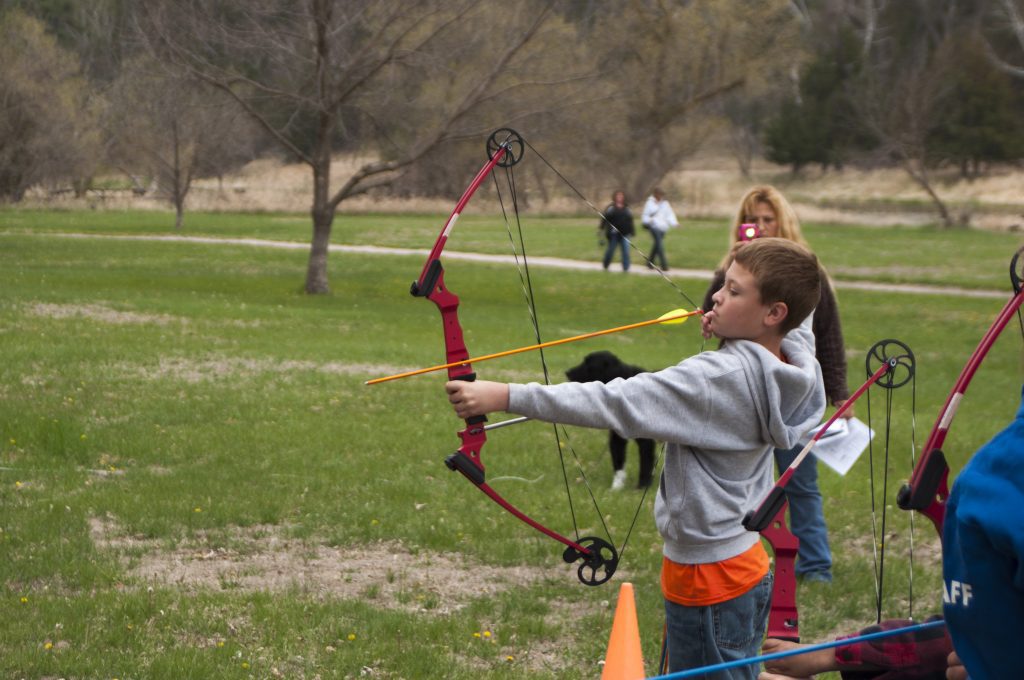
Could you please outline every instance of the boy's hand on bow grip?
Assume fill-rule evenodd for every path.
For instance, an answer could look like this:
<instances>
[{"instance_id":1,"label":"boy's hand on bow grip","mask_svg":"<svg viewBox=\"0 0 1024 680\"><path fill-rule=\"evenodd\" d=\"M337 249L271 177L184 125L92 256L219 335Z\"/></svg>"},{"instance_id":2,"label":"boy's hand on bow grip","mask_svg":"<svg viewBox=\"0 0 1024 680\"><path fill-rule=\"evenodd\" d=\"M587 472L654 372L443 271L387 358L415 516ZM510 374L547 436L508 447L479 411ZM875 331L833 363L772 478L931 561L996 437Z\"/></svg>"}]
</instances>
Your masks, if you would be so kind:
<instances>
[{"instance_id":1,"label":"boy's hand on bow grip","mask_svg":"<svg viewBox=\"0 0 1024 680\"><path fill-rule=\"evenodd\" d=\"M487 381L475 381L471 382L454 380L447 382L445 387L449 400L453 405L456 414L461 418L465 419L497 411L507 410L509 401L509 389L507 384Z\"/></svg>"}]
</instances>

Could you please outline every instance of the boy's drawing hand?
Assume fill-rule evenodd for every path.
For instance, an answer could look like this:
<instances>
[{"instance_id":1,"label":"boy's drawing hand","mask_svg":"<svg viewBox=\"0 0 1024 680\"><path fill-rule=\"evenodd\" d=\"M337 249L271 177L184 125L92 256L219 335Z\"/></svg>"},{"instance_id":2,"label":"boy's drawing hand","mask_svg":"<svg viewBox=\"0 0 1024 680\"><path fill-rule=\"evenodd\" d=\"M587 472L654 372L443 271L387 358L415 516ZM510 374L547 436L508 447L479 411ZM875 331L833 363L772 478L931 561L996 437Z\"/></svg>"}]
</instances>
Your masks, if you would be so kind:
<instances>
[{"instance_id":1,"label":"boy's drawing hand","mask_svg":"<svg viewBox=\"0 0 1024 680\"><path fill-rule=\"evenodd\" d=\"M713 335L710 326L710 321L706 314L702 314L700 318L701 328L701 333L704 339L710 339Z\"/></svg>"},{"instance_id":2,"label":"boy's drawing hand","mask_svg":"<svg viewBox=\"0 0 1024 680\"><path fill-rule=\"evenodd\" d=\"M475 381L471 382L455 380L446 383L445 389L457 415L464 419L497 411L507 410L509 401L509 389L507 384L487 381Z\"/></svg>"}]
</instances>

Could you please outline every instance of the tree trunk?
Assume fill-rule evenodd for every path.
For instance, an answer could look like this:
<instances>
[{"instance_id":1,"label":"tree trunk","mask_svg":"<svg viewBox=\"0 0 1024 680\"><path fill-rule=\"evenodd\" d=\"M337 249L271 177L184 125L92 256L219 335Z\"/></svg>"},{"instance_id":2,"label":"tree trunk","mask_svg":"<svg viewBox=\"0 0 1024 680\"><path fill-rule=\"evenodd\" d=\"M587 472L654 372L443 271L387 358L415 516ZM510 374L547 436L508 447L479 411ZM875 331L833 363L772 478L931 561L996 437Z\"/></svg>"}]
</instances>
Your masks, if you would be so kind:
<instances>
[{"instance_id":1,"label":"tree trunk","mask_svg":"<svg viewBox=\"0 0 1024 680\"><path fill-rule=\"evenodd\" d=\"M325 294L330 292L328 280L327 265L330 238L335 211L335 207L330 202L328 196L330 181L330 155L325 143L315 153L313 169L314 179L314 193L312 209L313 232L305 286L306 294Z\"/></svg>"},{"instance_id":2,"label":"tree trunk","mask_svg":"<svg viewBox=\"0 0 1024 680\"><path fill-rule=\"evenodd\" d=\"M330 292L327 273L327 265L330 235L333 218L333 212L318 213L314 212L313 219L314 227L306 278L305 291L309 294L326 294Z\"/></svg>"},{"instance_id":3,"label":"tree trunk","mask_svg":"<svg viewBox=\"0 0 1024 680\"><path fill-rule=\"evenodd\" d=\"M311 157L314 183L314 191L312 209L313 231L305 285L306 294L326 294L330 292L328 279L327 266L330 237L336 206L330 199L331 161L331 146L337 110L327 107L319 111L315 142ZM321 94L329 92L330 88L327 70L330 62L330 49L327 34L331 19L331 6L323 0L314 0L313 7L318 90Z\"/></svg>"},{"instance_id":4,"label":"tree trunk","mask_svg":"<svg viewBox=\"0 0 1024 680\"><path fill-rule=\"evenodd\" d=\"M176 215L175 220L175 227L176 231L181 231L183 226L184 198L184 193L182 183L182 174L180 150L180 143L178 127L178 123L176 119L172 124L173 157L171 197L175 210Z\"/></svg>"}]
</instances>

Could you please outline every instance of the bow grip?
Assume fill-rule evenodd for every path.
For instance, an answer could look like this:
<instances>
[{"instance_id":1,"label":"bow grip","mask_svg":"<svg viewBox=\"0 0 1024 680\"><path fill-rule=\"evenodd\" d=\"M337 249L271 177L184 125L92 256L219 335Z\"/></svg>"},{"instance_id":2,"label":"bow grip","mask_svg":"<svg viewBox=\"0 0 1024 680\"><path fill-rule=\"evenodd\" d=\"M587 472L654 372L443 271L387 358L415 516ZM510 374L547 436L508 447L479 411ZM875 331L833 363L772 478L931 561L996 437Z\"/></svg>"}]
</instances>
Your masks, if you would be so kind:
<instances>
[{"instance_id":1,"label":"bow grip","mask_svg":"<svg viewBox=\"0 0 1024 680\"><path fill-rule=\"evenodd\" d=\"M457 376L450 376L450 380L460 380L470 382L476 381L476 372L470 372ZM487 421L486 415L478 415L480 416L475 416L465 419L466 425L476 425Z\"/></svg>"},{"instance_id":2,"label":"bow grip","mask_svg":"<svg viewBox=\"0 0 1024 680\"><path fill-rule=\"evenodd\" d=\"M745 529L752 531L762 532L766 529L772 520L779 512L786 501L784 488L779 486L774 486L763 502L756 510L748 512L744 517L742 523Z\"/></svg>"}]
</instances>

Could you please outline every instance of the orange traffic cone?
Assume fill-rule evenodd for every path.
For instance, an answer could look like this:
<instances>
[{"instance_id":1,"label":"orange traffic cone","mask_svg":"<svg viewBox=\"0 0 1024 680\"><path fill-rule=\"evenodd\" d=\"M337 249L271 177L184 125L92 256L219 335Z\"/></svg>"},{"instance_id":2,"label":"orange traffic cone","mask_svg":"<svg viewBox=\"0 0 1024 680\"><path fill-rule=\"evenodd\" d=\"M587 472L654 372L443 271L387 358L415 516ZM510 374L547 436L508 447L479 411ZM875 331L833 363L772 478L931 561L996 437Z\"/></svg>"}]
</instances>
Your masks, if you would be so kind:
<instances>
[{"instance_id":1,"label":"orange traffic cone","mask_svg":"<svg viewBox=\"0 0 1024 680\"><path fill-rule=\"evenodd\" d=\"M641 680L646 677L644 667L633 588L632 583L622 583L601 677L604 680Z\"/></svg>"}]
</instances>

